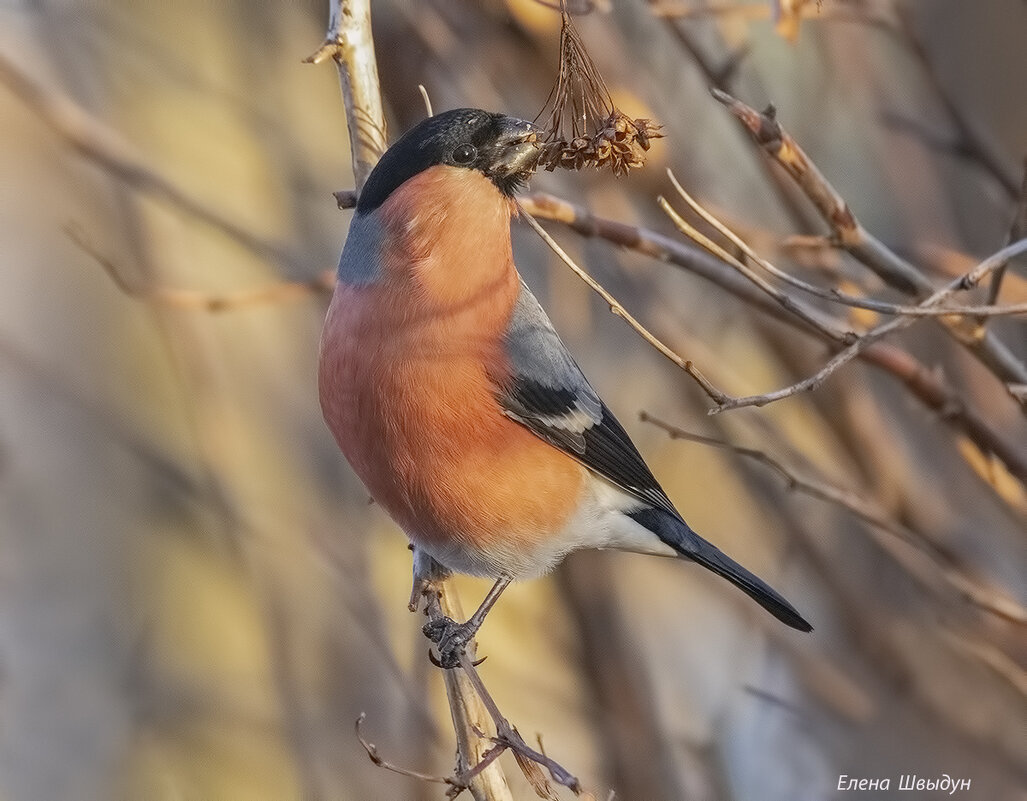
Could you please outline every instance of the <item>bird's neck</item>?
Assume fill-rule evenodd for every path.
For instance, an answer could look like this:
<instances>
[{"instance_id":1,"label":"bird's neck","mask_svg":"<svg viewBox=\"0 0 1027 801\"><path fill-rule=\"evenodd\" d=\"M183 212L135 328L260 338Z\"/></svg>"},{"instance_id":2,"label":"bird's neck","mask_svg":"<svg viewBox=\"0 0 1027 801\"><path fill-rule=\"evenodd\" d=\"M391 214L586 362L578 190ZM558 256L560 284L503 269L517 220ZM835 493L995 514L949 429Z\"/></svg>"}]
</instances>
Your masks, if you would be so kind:
<instances>
[{"instance_id":1,"label":"bird's neck","mask_svg":"<svg viewBox=\"0 0 1027 801\"><path fill-rule=\"evenodd\" d=\"M387 228L386 241L390 243L384 263L386 281L415 294L425 303L435 307L459 307L485 300L497 293L504 297L517 282L510 236L510 222L513 209L512 201L500 193L489 179L476 171L449 167L433 167L410 179L386 202L382 218Z\"/></svg>"}]
</instances>

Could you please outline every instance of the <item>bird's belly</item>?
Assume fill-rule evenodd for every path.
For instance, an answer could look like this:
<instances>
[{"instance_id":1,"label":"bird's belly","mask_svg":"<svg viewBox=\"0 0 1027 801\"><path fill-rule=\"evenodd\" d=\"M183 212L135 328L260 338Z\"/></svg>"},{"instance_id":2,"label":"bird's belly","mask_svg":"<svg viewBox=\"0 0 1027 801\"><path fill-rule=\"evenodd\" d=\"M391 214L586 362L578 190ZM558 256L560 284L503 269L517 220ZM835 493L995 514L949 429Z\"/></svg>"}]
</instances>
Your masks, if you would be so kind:
<instances>
[{"instance_id":1,"label":"bird's belly","mask_svg":"<svg viewBox=\"0 0 1027 801\"><path fill-rule=\"evenodd\" d=\"M320 382L323 413L346 458L374 498L418 545L451 570L479 575L533 576L550 569L566 551L557 542L578 505L586 480L586 471L576 462L502 414L484 366L499 344L394 320L386 325L369 325L367 320L332 309L322 343Z\"/></svg>"}]
</instances>

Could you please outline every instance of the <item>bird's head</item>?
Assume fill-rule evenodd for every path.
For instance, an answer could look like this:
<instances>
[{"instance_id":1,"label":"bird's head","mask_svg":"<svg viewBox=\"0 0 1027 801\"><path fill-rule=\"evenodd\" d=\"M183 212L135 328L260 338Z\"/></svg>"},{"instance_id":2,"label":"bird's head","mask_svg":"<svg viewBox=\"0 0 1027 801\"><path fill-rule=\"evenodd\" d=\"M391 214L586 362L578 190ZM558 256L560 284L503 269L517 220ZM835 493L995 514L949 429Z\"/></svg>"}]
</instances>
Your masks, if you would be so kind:
<instances>
[{"instance_id":1,"label":"bird's head","mask_svg":"<svg viewBox=\"0 0 1027 801\"><path fill-rule=\"evenodd\" d=\"M369 176L361 192L357 205L357 212L369 213L382 204L392 192L409 179L431 167L444 166L477 171L487 176L503 195L511 196L533 171L540 154L536 141L536 126L532 123L502 114L467 108L444 112L426 119L414 126L387 150Z\"/></svg>"}]
</instances>

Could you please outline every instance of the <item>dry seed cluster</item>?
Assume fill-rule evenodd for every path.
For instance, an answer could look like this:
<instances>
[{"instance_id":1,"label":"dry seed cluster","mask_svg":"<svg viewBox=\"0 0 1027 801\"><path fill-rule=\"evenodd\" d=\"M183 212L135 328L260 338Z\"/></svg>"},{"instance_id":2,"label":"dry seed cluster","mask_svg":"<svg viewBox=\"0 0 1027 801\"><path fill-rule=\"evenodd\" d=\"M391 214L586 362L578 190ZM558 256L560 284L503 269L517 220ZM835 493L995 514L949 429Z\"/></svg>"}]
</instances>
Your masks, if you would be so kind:
<instances>
[{"instance_id":1,"label":"dry seed cluster","mask_svg":"<svg viewBox=\"0 0 1027 801\"><path fill-rule=\"evenodd\" d=\"M578 135L570 141L556 137L541 145L542 153L538 163L550 172L556 168L579 170L585 167L603 168L608 167L618 176L625 174L632 168L644 166L651 139L662 137L661 126L646 118L632 119L615 108L591 136Z\"/></svg>"}]
</instances>

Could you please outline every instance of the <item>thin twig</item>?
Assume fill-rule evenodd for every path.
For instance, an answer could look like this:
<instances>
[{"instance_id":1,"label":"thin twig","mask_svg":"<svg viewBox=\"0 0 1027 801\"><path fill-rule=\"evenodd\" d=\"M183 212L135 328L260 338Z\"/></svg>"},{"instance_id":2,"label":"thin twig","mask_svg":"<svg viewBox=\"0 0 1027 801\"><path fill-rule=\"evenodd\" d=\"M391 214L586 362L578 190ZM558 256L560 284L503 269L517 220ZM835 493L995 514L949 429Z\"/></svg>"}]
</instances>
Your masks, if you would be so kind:
<instances>
[{"instance_id":1,"label":"thin twig","mask_svg":"<svg viewBox=\"0 0 1027 801\"><path fill-rule=\"evenodd\" d=\"M838 369L856 357L869 346L887 335L910 326L920 318L910 316L896 318L869 331L835 355L816 373L801 381L779 390L764 394L731 399L709 412L713 414L728 410L751 406L761 407L776 401L818 388ZM939 306L955 292L973 287L985 277L998 269L1011 258L1027 251L1027 238L1007 247L982 262L963 277L952 282L923 301L924 307Z\"/></svg>"},{"instance_id":2,"label":"thin twig","mask_svg":"<svg viewBox=\"0 0 1027 801\"><path fill-rule=\"evenodd\" d=\"M740 250L751 261L778 279L811 295L844 305L890 315L919 316L974 316L982 318L1027 314L1027 304L960 306L946 305L941 308L896 304L850 295L833 288L827 289L806 282L780 269L758 254L739 236L703 206L682 187L672 170L668 169L668 175L678 193L694 211ZM743 262L699 232L685 220L661 197L659 201L662 208L681 231L715 255L735 267L748 277L752 275ZM792 310L792 299L755 277L750 277L754 282L774 297L786 308Z\"/></svg>"},{"instance_id":3,"label":"thin twig","mask_svg":"<svg viewBox=\"0 0 1027 801\"><path fill-rule=\"evenodd\" d=\"M370 0L331 0L328 30L324 42L305 62L319 64L331 57L337 65L345 108L355 183L358 191L387 147L387 134L371 26Z\"/></svg>"},{"instance_id":4,"label":"thin twig","mask_svg":"<svg viewBox=\"0 0 1027 801\"><path fill-rule=\"evenodd\" d=\"M467 675L459 670L443 670L443 676L457 743L457 761L455 774L472 794L476 801L513 801L502 767L496 761L503 751L496 751L487 733L490 715ZM465 616L458 596L449 580L448 573L431 559L426 575L421 572L419 557L415 555L415 576L410 608L416 610L423 598L425 614L431 622L439 622L446 618L462 622ZM466 653L473 657L477 645L473 640L466 646Z\"/></svg>"},{"instance_id":5,"label":"thin twig","mask_svg":"<svg viewBox=\"0 0 1027 801\"><path fill-rule=\"evenodd\" d=\"M453 777L446 777L427 774L398 766L385 760L380 754L375 744L367 740L362 734L361 727L366 718L366 713L361 712L355 723L355 733L358 740L368 755L371 761L377 766L401 775L428 782L446 784L456 788L458 781Z\"/></svg>"},{"instance_id":6,"label":"thin twig","mask_svg":"<svg viewBox=\"0 0 1027 801\"><path fill-rule=\"evenodd\" d=\"M659 196L656 201L679 230L698 244L723 261L736 269L763 292L774 299L782 308L822 331L825 335L838 342L848 342L855 339L856 333L835 327L824 325L820 317L809 312L793 298L775 287L751 269L746 264L718 245L695 228L676 212L664 197Z\"/></svg>"},{"instance_id":7,"label":"thin twig","mask_svg":"<svg viewBox=\"0 0 1027 801\"><path fill-rule=\"evenodd\" d=\"M129 282L114 263L94 245L78 225L67 225L64 230L69 239L98 264L119 290L129 297L145 302L187 310L195 310L216 313L258 306L282 303L331 292L335 284L335 270L326 270L309 280L280 282L255 289L221 293L208 293L200 291L158 286L136 285Z\"/></svg>"},{"instance_id":8,"label":"thin twig","mask_svg":"<svg viewBox=\"0 0 1027 801\"><path fill-rule=\"evenodd\" d=\"M468 678L491 716L497 732L493 740L511 750L513 753L545 768L555 782L568 788L577 795L581 795L584 791L579 780L556 761L530 747L516 730L502 714L478 673L473 660L467 652L461 656L461 668ZM536 787L536 792L542 797L547 797Z\"/></svg>"},{"instance_id":9,"label":"thin twig","mask_svg":"<svg viewBox=\"0 0 1027 801\"><path fill-rule=\"evenodd\" d=\"M622 304L597 281L577 264L527 211L522 203L518 203L519 211L528 223L561 260L584 282L607 303L611 312L625 321L647 342L669 360L688 374L715 403L722 404L730 400L729 396L714 386L694 365L691 361L684 359L650 332L625 309Z\"/></svg>"}]
</instances>

